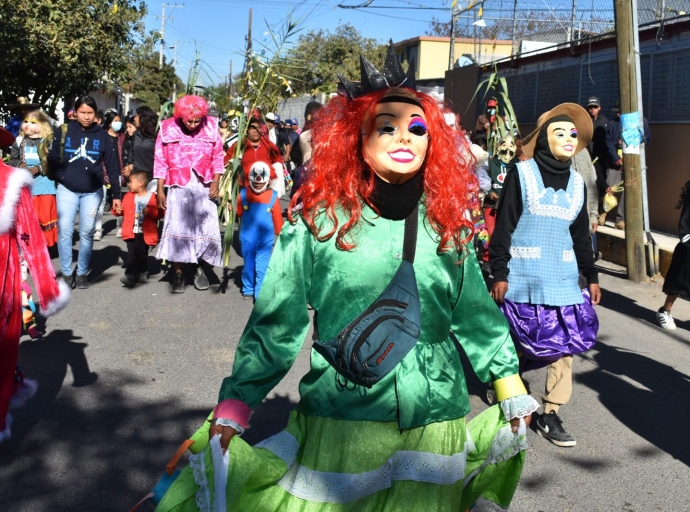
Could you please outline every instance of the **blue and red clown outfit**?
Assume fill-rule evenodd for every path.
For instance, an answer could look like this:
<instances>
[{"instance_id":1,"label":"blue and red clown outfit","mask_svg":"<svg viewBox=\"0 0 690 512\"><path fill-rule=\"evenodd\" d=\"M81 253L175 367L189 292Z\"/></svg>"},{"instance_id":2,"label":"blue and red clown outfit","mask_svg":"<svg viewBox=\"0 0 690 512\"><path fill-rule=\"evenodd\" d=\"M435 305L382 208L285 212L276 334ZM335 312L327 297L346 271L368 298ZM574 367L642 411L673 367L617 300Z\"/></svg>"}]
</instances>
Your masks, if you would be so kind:
<instances>
[{"instance_id":1,"label":"blue and red clown outfit","mask_svg":"<svg viewBox=\"0 0 690 512\"><path fill-rule=\"evenodd\" d=\"M279 235L283 225L283 220L277 191L270 189L268 185L270 181L271 169L268 163L260 161L253 164L249 173L249 187L241 189L238 197L237 216L242 218L239 234L244 265L242 273L242 295L258 297L271 256L274 240L274 235Z\"/></svg>"}]
</instances>

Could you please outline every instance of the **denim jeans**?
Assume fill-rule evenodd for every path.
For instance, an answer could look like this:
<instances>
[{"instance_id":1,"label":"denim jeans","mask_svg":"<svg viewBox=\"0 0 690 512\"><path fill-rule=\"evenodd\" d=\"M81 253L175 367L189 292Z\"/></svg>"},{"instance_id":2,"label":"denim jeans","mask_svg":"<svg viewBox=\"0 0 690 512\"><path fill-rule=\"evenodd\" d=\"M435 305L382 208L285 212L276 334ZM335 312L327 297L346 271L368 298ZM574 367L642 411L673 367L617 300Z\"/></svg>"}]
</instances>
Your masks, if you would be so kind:
<instances>
[{"instance_id":1,"label":"denim jeans","mask_svg":"<svg viewBox=\"0 0 690 512\"><path fill-rule=\"evenodd\" d=\"M107 188L104 184L103 189L103 197L96 216L95 230L102 230L102 224L104 212L104 209L106 201Z\"/></svg>"},{"instance_id":2,"label":"denim jeans","mask_svg":"<svg viewBox=\"0 0 690 512\"><path fill-rule=\"evenodd\" d=\"M103 198L103 188L90 193L76 193L59 184L57 188L58 232L58 247L61 270L64 277L72 274L72 244L75 219L78 210L79 213L79 232L80 238L77 271L77 275L86 275L88 271L92 249L94 230L97 214Z\"/></svg>"}]
</instances>

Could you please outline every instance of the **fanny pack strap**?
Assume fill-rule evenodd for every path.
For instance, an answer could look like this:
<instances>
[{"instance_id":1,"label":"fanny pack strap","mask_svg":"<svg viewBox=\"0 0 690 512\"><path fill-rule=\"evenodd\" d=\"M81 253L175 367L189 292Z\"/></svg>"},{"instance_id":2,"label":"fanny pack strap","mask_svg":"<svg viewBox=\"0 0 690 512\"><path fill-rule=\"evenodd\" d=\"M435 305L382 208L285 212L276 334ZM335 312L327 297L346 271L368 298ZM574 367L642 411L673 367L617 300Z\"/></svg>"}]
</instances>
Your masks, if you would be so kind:
<instances>
[{"instance_id":1,"label":"fanny pack strap","mask_svg":"<svg viewBox=\"0 0 690 512\"><path fill-rule=\"evenodd\" d=\"M403 260L405 260L412 264L414 263L418 230L418 204L405 220L403 250Z\"/></svg>"}]
</instances>

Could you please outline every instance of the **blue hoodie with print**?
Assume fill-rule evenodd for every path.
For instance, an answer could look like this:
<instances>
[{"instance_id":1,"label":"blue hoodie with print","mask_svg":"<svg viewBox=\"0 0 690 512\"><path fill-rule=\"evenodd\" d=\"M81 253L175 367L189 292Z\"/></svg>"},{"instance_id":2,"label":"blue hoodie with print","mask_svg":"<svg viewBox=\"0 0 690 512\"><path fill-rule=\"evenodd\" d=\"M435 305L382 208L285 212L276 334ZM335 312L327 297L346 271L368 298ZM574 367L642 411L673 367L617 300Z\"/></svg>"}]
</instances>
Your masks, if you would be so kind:
<instances>
[{"instance_id":1,"label":"blue hoodie with print","mask_svg":"<svg viewBox=\"0 0 690 512\"><path fill-rule=\"evenodd\" d=\"M51 148L48 155L48 163L55 177L57 183L76 193L93 193L104 185L104 167L108 175L113 198L121 199L119 164L115 148L109 135L102 127L95 123L88 128L83 128L77 121L68 123L62 160L60 156L62 133L61 127L55 130Z\"/></svg>"}]
</instances>

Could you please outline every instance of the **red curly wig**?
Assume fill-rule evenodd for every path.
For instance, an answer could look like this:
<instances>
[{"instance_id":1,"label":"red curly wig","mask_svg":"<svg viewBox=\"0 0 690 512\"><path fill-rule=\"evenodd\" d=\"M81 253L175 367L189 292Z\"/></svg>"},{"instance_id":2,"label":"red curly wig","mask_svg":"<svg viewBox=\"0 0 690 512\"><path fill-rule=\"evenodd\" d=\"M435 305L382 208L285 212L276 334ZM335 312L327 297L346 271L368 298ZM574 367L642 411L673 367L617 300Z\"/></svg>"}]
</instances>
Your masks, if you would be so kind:
<instances>
[{"instance_id":1,"label":"red curly wig","mask_svg":"<svg viewBox=\"0 0 690 512\"><path fill-rule=\"evenodd\" d=\"M312 156L308 164L308 178L292 199L288 217L293 221L292 208L302 202L301 214L318 240L327 240L337 232L336 245L343 250L352 250L357 244L350 232L360 223L363 201L377 212L370 200L374 185L374 173L362 150L361 126L368 115L373 124L375 107L384 95L390 96L390 90L381 90L350 100L340 96L332 99L316 113L312 133ZM433 98L417 91L417 96L425 113L430 139L424 164L419 172L424 172L424 203L428 223L439 236L439 251L446 251L453 247L461 253L473 232L473 225L466 214L477 202L478 183L473 171L474 159L469 150L469 143L462 137L461 148L457 147L456 133L445 124L442 112ZM324 213L334 227L326 233L316 226L315 220ZM335 212L338 207L350 217L343 225L339 225ZM373 130L362 130L369 133Z\"/></svg>"}]
</instances>

